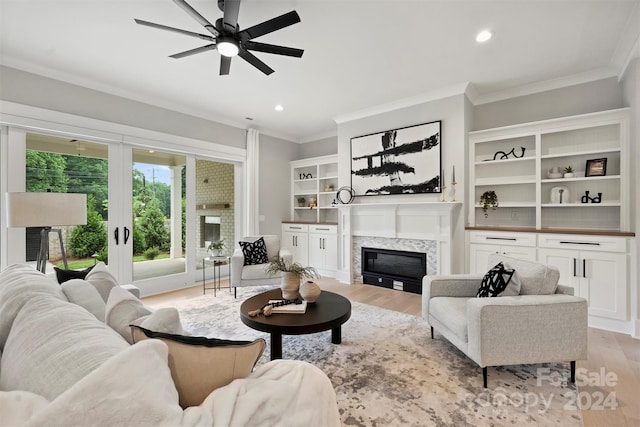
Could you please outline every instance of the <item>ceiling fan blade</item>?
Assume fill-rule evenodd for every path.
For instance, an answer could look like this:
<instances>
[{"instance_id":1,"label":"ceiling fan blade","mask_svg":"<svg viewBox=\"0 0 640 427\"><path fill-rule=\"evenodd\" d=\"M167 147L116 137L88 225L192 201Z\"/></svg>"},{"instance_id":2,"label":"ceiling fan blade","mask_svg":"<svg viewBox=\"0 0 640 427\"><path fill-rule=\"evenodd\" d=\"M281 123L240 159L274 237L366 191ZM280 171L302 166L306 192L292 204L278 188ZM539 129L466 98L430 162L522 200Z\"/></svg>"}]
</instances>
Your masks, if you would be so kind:
<instances>
[{"instance_id":1,"label":"ceiling fan blade","mask_svg":"<svg viewBox=\"0 0 640 427\"><path fill-rule=\"evenodd\" d=\"M242 44L246 49L251 50L268 53L296 57L302 57L304 50L276 45L250 41L247 41Z\"/></svg>"},{"instance_id":2,"label":"ceiling fan blade","mask_svg":"<svg viewBox=\"0 0 640 427\"><path fill-rule=\"evenodd\" d=\"M189 50L171 55L170 56L171 58L178 59L182 58L203 52L216 49L216 45L214 44L210 44L204 46Z\"/></svg>"},{"instance_id":3,"label":"ceiling fan blade","mask_svg":"<svg viewBox=\"0 0 640 427\"><path fill-rule=\"evenodd\" d=\"M301 21L299 16L296 11L292 11L277 17L251 27L243 30L236 34L240 40L247 41L292 25Z\"/></svg>"},{"instance_id":4,"label":"ceiling fan blade","mask_svg":"<svg viewBox=\"0 0 640 427\"><path fill-rule=\"evenodd\" d=\"M212 24L198 12L189 5L186 1L182 0L172 0L188 14L193 17L196 21L202 25L210 32L217 37L220 34L213 24Z\"/></svg>"},{"instance_id":5,"label":"ceiling fan blade","mask_svg":"<svg viewBox=\"0 0 640 427\"><path fill-rule=\"evenodd\" d=\"M238 18L239 12L240 0L224 0L224 4L223 25L226 30L232 33L236 32Z\"/></svg>"},{"instance_id":6,"label":"ceiling fan blade","mask_svg":"<svg viewBox=\"0 0 640 427\"><path fill-rule=\"evenodd\" d=\"M220 55L221 60L220 65L220 75L228 75L230 71L230 69L231 57Z\"/></svg>"},{"instance_id":7,"label":"ceiling fan blade","mask_svg":"<svg viewBox=\"0 0 640 427\"><path fill-rule=\"evenodd\" d=\"M269 75L275 71L267 65L253 54L246 50L241 47L239 51L238 55L255 67L257 68L265 74Z\"/></svg>"},{"instance_id":8,"label":"ceiling fan blade","mask_svg":"<svg viewBox=\"0 0 640 427\"><path fill-rule=\"evenodd\" d=\"M133 19L137 24L150 27L168 31L174 32L199 38L205 40L211 41L215 41L215 38L209 35L201 34L189 31L167 26L151 22L138 19Z\"/></svg>"}]
</instances>

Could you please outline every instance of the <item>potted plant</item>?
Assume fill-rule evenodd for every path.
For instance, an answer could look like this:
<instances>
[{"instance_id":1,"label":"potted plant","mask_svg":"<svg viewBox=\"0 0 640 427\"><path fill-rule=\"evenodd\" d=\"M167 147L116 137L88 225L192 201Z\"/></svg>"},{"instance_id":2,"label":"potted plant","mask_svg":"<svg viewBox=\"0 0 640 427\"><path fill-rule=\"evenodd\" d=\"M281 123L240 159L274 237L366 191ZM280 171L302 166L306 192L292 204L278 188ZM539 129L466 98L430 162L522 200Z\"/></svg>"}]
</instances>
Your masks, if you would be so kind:
<instances>
[{"instance_id":1,"label":"potted plant","mask_svg":"<svg viewBox=\"0 0 640 427\"><path fill-rule=\"evenodd\" d=\"M311 279L319 277L319 276L315 268L311 267L306 267L297 262L286 260L281 257L273 257L265 269L267 274L272 275L282 272L282 278L281 287L284 299L297 299L299 296L300 283L302 279Z\"/></svg>"},{"instance_id":2,"label":"potted plant","mask_svg":"<svg viewBox=\"0 0 640 427\"><path fill-rule=\"evenodd\" d=\"M223 250L226 246L224 242L224 238L220 240L218 240L212 241L207 249L216 255L219 256L221 255Z\"/></svg>"},{"instance_id":3,"label":"potted plant","mask_svg":"<svg viewBox=\"0 0 640 427\"><path fill-rule=\"evenodd\" d=\"M305 197L298 197L297 199L299 207L305 207L306 200Z\"/></svg>"},{"instance_id":4,"label":"potted plant","mask_svg":"<svg viewBox=\"0 0 640 427\"><path fill-rule=\"evenodd\" d=\"M564 178L569 178L574 177L574 173L572 168L571 166L567 166L564 170Z\"/></svg>"},{"instance_id":5,"label":"potted plant","mask_svg":"<svg viewBox=\"0 0 640 427\"><path fill-rule=\"evenodd\" d=\"M487 211L489 207L495 210L498 205L498 198L495 191L486 191L481 195L480 199L480 203L482 206L482 210L486 219L489 216Z\"/></svg>"}]
</instances>

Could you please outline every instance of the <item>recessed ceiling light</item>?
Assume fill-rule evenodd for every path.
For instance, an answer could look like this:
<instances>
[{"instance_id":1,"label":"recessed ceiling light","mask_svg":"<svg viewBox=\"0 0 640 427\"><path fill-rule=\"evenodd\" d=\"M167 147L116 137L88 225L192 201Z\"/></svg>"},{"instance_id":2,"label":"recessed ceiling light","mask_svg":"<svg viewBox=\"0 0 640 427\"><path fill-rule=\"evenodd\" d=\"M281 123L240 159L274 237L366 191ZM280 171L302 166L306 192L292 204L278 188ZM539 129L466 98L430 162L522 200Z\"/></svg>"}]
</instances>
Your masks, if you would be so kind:
<instances>
[{"instance_id":1,"label":"recessed ceiling light","mask_svg":"<svg viewBox=\"0 0 640 427\"><path fill-rule=\"evenodd\" d=\"M493 35L489 30L484 30L480 32L479 32L477 36L476 37L476 41L480 43L486 42L487 41L492 38L492 34Z\"/></svg>"},{"instance_id":2,"label":"recessed ceiling light","mask_svg":"<svg viewBox=\"0 0 640 427\"><path fill-rule=\"evenodd\" d=\"M283 106L278 104L278 105L275 106L275 110L280 112L281 111L285 110L284 109L284 107Z\"/></svg>"}]
</instances>

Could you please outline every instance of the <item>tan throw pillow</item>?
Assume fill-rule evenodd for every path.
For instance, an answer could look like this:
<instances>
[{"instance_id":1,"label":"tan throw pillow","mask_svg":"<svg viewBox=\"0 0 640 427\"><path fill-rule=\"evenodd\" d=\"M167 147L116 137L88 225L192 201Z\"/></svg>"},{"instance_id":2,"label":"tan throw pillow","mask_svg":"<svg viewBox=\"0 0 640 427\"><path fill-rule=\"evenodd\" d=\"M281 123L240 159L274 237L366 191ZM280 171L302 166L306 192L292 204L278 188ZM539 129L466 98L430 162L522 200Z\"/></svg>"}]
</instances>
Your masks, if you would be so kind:
<instances>
[{"instance_id":1,"label":"tan throw pillow","mask_svg":"<svg viewBox=\"0 0 640 427\"><path fill-rule=\"evenodd\" d=\"M153 332L138 326L132 326L133 340L136 342L149 338L159 339L166 343L169 349L169 366L173 380L178 391L180 404L184 408L200 405L211 392L230 383L235 379L248 377L266 347L266 341L260 338L253 341L235 341L201 337L186 336Z\"/></svg>"}]
</instances>

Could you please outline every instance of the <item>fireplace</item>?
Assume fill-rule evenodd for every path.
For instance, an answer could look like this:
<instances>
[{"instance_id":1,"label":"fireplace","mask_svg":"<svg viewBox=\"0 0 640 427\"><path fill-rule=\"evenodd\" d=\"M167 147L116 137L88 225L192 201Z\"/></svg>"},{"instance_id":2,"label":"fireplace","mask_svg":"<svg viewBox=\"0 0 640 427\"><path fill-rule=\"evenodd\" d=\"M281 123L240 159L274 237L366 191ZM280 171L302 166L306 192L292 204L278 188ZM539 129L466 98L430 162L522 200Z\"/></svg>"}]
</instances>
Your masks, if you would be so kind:
<instances>
[{"instance_id":1,"label":"fireplace","mask_svg":"<svg viewBox=\"0 0 640 427\"><path fill-rule=\"evenodd\" d=\"M422 280L427 271L427 258L425 253L366 247L361 247L361 271L363 283L415 293L422 294Z\"/></svg>"}]
</instances>

